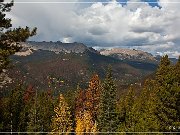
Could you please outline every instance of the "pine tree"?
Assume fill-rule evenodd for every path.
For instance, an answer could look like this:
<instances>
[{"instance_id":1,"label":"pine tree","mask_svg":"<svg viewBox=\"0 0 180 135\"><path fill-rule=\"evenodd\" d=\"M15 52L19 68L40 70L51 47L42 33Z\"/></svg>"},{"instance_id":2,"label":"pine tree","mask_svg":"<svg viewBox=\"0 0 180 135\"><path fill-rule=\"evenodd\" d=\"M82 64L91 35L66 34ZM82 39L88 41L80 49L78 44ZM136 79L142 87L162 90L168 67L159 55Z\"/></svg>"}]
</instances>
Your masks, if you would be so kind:
<instances>
[{"instance_id":1,"label":"pine tree","mask_svg":"<svg viewBox=\"0 0 180 135\"><path fill-rule=\"evenodd\" d=\"M157 103L157 99L156 92L154 88L156 86L154 86L155 84L153 80L146 80L144 87L139 97L135 103L133 107L133 108L132 112L134 116L133 121L134 121L133 132L158 132L160 128L160 123L156 115Z\"/></svg>"},{"instance_id":2,"label":"pine tree","mask_svg":"<svg viewBox=\"0 0 180 135\"><path fill-rule=\"evenodd\" d=\"M51 130L51 123L54 112L54 107L53 102L51 97L51 93L43 92L42 92L39 98L40 98L40 103L39 103L41 108L40 111L40 115L39 120L41 121L39 121L41 126L41 130L39 131L44 132L50 132Z\"/></svg>"},{"instance_id":3,"label":"pine tree","mask_svg":"<svg viewBox=\"0 0 180 135\"><path fill-rule=\"evenodd\" d=\"M4 101L4 105L2 106L4 106L3 110L0 111L3 111L3 123L2 128L3 128L2 130L7 132L14 131L12 132L16 132L20 131L20 115L24 107L23 97L24 89L21 85L17 85L19 86L16 86L16 88L12 90L10 96Z\"/></svg>"},{"instance_id":4,"label":"pine tree","mask_svg":"<svg viewBox=\"0 0 180 135\"><path fill-rule=\"evenodd\" d=\"M134 122L133 108L135 100L135 95L134 91L132 87L130 87L130 88L127 95L124 98L120 99L122 100L120 106L120 119L121 123L120 124L119 131L124 132L129 132L134 130L133 127L134 129L135 120Z\"/></svg>"},{"instance_id":5,"label":"pine tree","mask_svg":"<svg viewBox=\"0 0 180 135\"><path fill-rule=\"evenodd\" d=\"M176 96L175 96L177 100L176 101L176 105L177 115L177 119L174 123L175 127L176 127L176 131L178 131L179 133L180 129L179 126L180 128L180 55L179 58L175 66L174 67L174 71L173 69L174 73L173 71L175 79L174 81L173 88L174 89L176 90Z\"/></svg>"},{"instance_id":6,"label":"pine tree","mask_svg":"<svg viewBox=\"0 0 180 135\"><path fill-rule=\"evenodd\" d=\"M23 98L24 106L20 115L20 131L23 132L27 131L29 119L30 119L29 116L29 110L30 110L32 105L34 102L35 91L33 87L31 86L33 85L29 85L25 91L23 95Z\"/></svg>"},{"instance_id":7,"label":"pine tree","mask_svg":"<svg viewBox=\"0 0 180 135\"><path fill-rule=\"evenodd\" d=\"M177 106L176 107L178 99L177 96L179 92L179 88L177 82L176 76L174 70L175 72L174 66L171 65L167 55L163 57L162 58L159 67L157 71L156 76L157 87L156 88L158 100L157 101L157 111L156 113L158 118L160 122L160 131L177 131L177 129L169 128L172 127L177 126L177 123L179 123L179 119Z\"/></svg>"},{"instance_id":8,"label":"pine tree","mask_svg":"<svg viewBox=\"0 0 180 135\"><path fill-rule=\"evenodd\" d=\"M12 25L11 23L11 19L7 18L6 15L7 12L10 12L11 8L13 5L13 1L9 3L4 2L4 0L1 0L0 3L0 76L4 70L5 68L6 70L9 66L9 56L13 54L21 49L21 47L19 43L22 42L26 41L28 38L36 34L36 29L35 27L32 31L28 28L30 27L22 28L21 27L17 28L11 29ZM2 75L1 78L0 82L3 81Z\"/></svg>"},{"instance_id":9,"label":"pine tree","mask_svg":"<svg viewBox=\"0 0 180 135\"><path fill-rule=\"evenodd\" d=\"M27 132L40 132L41 130L41 126L39 122L40 109L41 109L40 101L38 97L37 90L35 94L35 95L32 100L32 102L29 107L28 110L28 121ZM38 133L33 133L36 134Z\"/></svg>"},{"instance_id":10,"label":"pine tree","mask_svg":"<svg viewBox=\"0 0 180 135\"><path fill-rule=\"evenodd\" d=\"M27 131L30 132L50 132L51 130L51 119L53 115L53 105L52 100L48 94L49 93L42 92L37 95L37 92L33 100L31 100L30 108L28 105L28 122Z\"/></svg>"},{"instance_id":11,"label":"pine tree","mask_svg":"<svg viewBox=\"0 0 180 135\"><path fill-rule=\"evenodd\" d=\"M72 130L72 124L71 115L70 108L69 108L67 103L66 103L64 98L62 94L60 94L59 99L59 104L58 106L54 108L54 112L57 114L53 117L52 122L52 132L59 132L54 134L62 134L64 132L66 134L70 134L66 132L71 132Z\"/></svg>"},{"instance_id":12,"label":"pine tree","mask_svg":"<svg viewBox=\"0 0 180 135\"><path fill-rule=\"evenodd\" d=\"M168 55L166 55L162 57L159 65L156 73L156 81L160 84L158 85L163 85L164 82L166 78L164 77L167 76L167 73L171 72L170 71L170 67L171 69L170 65L171 63L168 57Z\"/></svg>"},{"instance_id":13,"label":"pine tree","mask_svg":"<svg viewBox=\"0 0 180 135\"><path fill-rule=\"evenodd\" d=\"M0 114L0 132L2 132L3 128L3 109L4 99L2 98L0 98L0 111L1 109Z\"/></svg>"},{"instance_id":14,"label":"pine tree","mask_svg":"<svg viewBox=\"0 0 180 135\"><path fill-rule=\"evenodd\" d=\"M175 66L175 71L174 69L176 77L178 84L179 86L180 84L180 55L179 58Z\"/></svg>"},{"instance_id":15,"label":"pine tree","mask_svg":"<svg viewBox=\"0 0 180 135\"><path fill-rule=\"evenodd\" d=\"M1 120L0 118L1 124L1 128L0 132L7 132L11 131L11 125L12 125L11 121L12 123L11 119L10 104L9 105L10 101L10 98L1 98L1 107L0 105L1 109Z\"/></svg>"},{"instance_id":16,"label":"pine tree","mask_svg":"<svg viewBox=\"0 0 180 135\"><path fill-rule=\"evenodd\" d=\"M99 108L98 123L98 130L102 132L116 132L118 127L119 121L117 115L116 102L117 104L116 97L116 87L113 80L112 76L112 72L110 68L109 68L105 79L102 86L102 90L100 96L100 104Z\"/></svg>"}]
</instances>

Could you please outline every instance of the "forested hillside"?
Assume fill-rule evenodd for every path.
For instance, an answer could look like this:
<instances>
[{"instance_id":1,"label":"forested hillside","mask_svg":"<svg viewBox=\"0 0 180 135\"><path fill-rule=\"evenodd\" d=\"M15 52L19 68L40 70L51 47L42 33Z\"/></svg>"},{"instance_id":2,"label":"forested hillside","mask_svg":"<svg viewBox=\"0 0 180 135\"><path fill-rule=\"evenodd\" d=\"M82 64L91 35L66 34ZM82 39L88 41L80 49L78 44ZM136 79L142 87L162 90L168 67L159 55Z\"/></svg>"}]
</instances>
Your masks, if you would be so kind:
<instances>
[{"instance_id":1,"label":"forested hillside","mask_svg":"<svg viewBox=\"0 0 180 135\"><path fill-rule=\"evenodd\" d=\"M50 88L55 88L60 89L64 91L67 89L74 89L79 82L82 88L86 88L88 85L88 81L94 73L98 73L100 78L104 78L107 67L110 65L112 66L112 71L116 80L116 84L120 87L124 85L128 86L129 84L134 83L142 79L146 76L154 72L157 68L157 64L151 63L131 61L124 61L115 59L108 56L104 56L97 53L92 52L88 50L82 53L64 53L62 52L57 54L51 51L43 50L35 50L31 55L25 56L12 56L11 58L13 67L7 72L9 78L13 80L7 85L3 85L6 86L13 86L20 81L23 83L33 85L34 87L38 87L38 90L43 90L45 91ZM53 81L53 85L48 84ZM2 88L8 90L6 89L7 88Z\"/></svg>"}]
</instances>

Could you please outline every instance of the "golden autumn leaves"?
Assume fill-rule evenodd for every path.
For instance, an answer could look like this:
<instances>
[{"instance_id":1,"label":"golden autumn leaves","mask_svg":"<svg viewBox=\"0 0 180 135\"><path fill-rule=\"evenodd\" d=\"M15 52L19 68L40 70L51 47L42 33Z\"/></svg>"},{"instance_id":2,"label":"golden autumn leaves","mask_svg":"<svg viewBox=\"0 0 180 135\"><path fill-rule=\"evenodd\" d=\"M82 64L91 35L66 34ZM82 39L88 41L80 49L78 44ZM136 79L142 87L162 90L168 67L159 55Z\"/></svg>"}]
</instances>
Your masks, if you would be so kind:
<instances>
[{"instance_id":1,"label":"golden autumn leaves","mask_svg":"<svg viewBox=\"0 0 180 135\"><path fill-rule=\"evenodd\" d=\"M97 74L93 76L89 83L89 87L86 91L81 89L78 89L76 97L75 106L75 129L73 129L72 125L73 123L72 118L72 114L70 110L70 108L66 102L62 94L60 94L59 98L59 102L58 106L54 108L55 115L52 120L52 133L56 134L61 133L69 134L71 131L71 134L74 130L76 133L77 134L82 134L85 132L90 133L97 132L97 120L96 122L98 109L99 104L100 92L100 80L98 75Z\"/></svg>"},{"instance_id":2,"label":"golden autumn leaves","mask_svg":"<svg viewBox=\"0 0 180 135\"><path fill-rule=\"evenodd\" d=\"M97 115L99 106L100 94L100 80L97 74L93 76L89 83L89 88L84 92L83 90L79 90L78 94L79 96L76 101L76 105L77 109L75 118L76 120L76 127L75 131L79 134L83 134L79 132L97 132Z\"/></svg>"}]
</instances>

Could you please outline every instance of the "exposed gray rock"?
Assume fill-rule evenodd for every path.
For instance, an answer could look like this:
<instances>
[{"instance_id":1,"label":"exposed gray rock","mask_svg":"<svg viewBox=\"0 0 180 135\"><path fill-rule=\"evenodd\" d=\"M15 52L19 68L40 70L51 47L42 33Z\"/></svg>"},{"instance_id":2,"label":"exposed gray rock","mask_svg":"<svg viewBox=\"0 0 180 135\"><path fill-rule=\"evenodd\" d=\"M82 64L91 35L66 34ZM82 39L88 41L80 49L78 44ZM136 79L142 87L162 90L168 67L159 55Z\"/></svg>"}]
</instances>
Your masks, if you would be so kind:
<instances>
[{"instance_id":1,"label":"exposed gray rock","mask_svg":"<svg viewBox=\"0 0 180 135\"><path fill-rule=\"evenodd\" d=\"M9 83L12 83L12 79L6 74L6 70L2 70L4 71L0 74L0 88L3 88L3 86Z\"/></svg>"},{"instance_id":2,"label":"exposed gray rock","mask_svg":"<svg viewBox=\"0 0 180 135\"><path fill-rule=\"evenodd\" d=\"M34 50L39 50L39 49L43 50L47 50L52 51L56 53L64 52L67 53L82 53L86 51L87 50L92 51L96 51L91 49L93 48L88 48L88 47L81 43L64 43L57 41L59 42L47 42L43 41L45 42L32 42L22 43L22 46L25 47L30 48Z\"/></svg>"},{"instance_id":3,"label":"exposed gray rock","mask_svg":"<svg viewBox=\"0 0 180 135\"><path fill-rule=\"evenodd\" d=\"M157 61L151 53L150 55L150 53L139 50L131 49L124 49L118 48L114 48L110 50L104 50L106 49L100 50L100 54L107 56L111 56L117 58L117 59L126 60L130 60L145 61L149 61L153 62L152 61L156 62Z\"/></svg>"}]
</instances>

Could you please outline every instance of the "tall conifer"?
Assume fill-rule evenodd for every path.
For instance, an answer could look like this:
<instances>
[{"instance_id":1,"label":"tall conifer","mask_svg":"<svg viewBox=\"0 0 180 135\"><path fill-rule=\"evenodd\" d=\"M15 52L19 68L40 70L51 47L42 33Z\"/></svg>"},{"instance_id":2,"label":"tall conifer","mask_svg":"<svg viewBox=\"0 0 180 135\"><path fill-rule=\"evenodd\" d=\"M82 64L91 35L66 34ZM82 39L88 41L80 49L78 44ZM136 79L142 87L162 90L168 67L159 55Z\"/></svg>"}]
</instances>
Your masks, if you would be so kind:
<instances>
[{"instance_id":1,"label":"tall conifer","mask_svg":"<svg viewBox=\"0 0 180 135\"><path fill-rule=\"evenodd\" d=\"M111 68L109 68L107 73L106 77L102 86L102 89L100 97L99 115L98 116L98 130L101 132L116 132L117 130L119 121L117 116L116 103L117 103L116 98L116 87L114 83L114 81L112 77L112 73Z\"/></svg>"},{"instance_id":2,"label":"tall conifer","mask_svg":"<svg viewBox=\"0 0 180 135\"><path fill-rule=\"evenodd\" d=\"M28 38L36 34L36 29L35 27L32 31L28 28L30 27L23 28L19 27L20 28L9 29L12 27L11 20L11 19L6 17L6 13L9 12L10 12L11 8L13 5L13 1L9 3L5 2L3 1L5 0L1 0L0 3L0 76L3 71L3 69L7 69L9 65L9 56L13 54L21 49L21 47L19 43L22 42L26 41ZM1 79L0 81L1 83Z\"/></svg>"},{"instance_id":3,"label":"tall conifer","mask_svg":"<svg viewBox=\"0 0 180 135\"><path fill-rule=\"evenodd\" d=\"M177 131L177 127L176 129L170 127L174 127L177 126L178 119L179 119L177 107L176 108L178 98L177 97L179 90L176 78L174 66L171 65L167 55L162 57L160 64L157 71L156 76L157 87L156 88L158 100L157 101L157 116L160 122L160 131Z\"/></svg>"}]
</instances>

